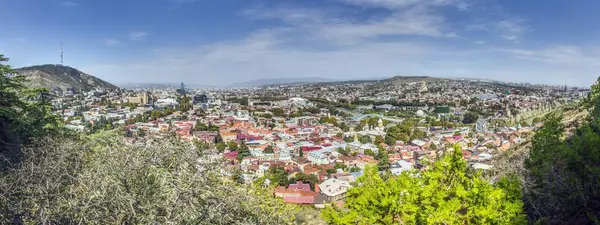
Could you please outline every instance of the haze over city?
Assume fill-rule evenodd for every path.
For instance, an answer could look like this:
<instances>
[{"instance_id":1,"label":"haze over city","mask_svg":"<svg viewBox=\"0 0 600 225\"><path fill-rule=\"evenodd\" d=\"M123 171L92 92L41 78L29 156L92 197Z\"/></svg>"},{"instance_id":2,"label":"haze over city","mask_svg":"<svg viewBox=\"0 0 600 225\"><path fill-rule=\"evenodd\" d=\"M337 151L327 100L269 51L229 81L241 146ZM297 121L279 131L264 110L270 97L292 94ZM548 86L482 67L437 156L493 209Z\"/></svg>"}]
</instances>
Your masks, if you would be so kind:
<instances>
[{"instance_id":1,"label":"haze over city","mask_svg":"<svg viewBox=\"0 0 600 225\"><path fill-rule=\"evenodd\" d=\"M60 63L60 42L64 44L65 64L113 83L158 82L183 82L195 84L224 85L253 79L318 77L332 79L358 79L388 77L397 75L414 76L463 77L483 78L507 81L588 86L594 81L600 66L599 31L591 28L590 21L597 21L600 2L589 0L574 2L565 1L395 0L343 0L305 1L161 0L135 1L43 0L4 0L0 12L4 30L0 35L0 51L9 56L14 67Z\"/></svg>"}]
</instances>

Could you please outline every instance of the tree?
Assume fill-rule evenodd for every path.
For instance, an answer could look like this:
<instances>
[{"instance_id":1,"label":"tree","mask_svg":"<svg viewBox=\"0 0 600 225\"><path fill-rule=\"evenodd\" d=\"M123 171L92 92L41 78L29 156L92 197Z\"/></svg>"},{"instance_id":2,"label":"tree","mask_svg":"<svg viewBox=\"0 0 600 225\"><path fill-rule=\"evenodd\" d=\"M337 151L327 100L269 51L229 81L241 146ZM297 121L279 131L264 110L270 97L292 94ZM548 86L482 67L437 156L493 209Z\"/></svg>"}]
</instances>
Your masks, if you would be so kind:
<instances>
[{"instance_id":1,"label":"tree","mask_svg":"<svg viewBox=\"0 0 600 225\"><path fill-rule=\"evenodd\" d=\"M3 64L9 60L0 53L0 157L5 157L10 160L18 158L20 144L29 144L33 137L39 137L55 131L60 128L60 118L52 114L52 107L50 103L53 97L51 93L48 89L40 88L27 88L27 78L19 74L8 65Z\"/></svg>"},{"instance_id":2,"label":"tree","mask_svg":"<svg viewBox=\"0 0 600 225\"><path fill-rule=\"evenodd\" d=\"M224 152L224 151L227 147L227 145L221 142L220 142L215 145L215 146L219 153L220 151L220 153Z\"/></svg>"},{"instance_id":3,"label":"tree","mask_svg":"<svg viewBox=\"0 0 600 225\"><path fill-rule=\"evenodd\" d=\"M351 136L346 136L343 138L346 143L350 143L354 141L354 138Z\"/></svg>"},{"instance_id":4,"label":"tree","mask_svg":"<svg viewBox=\"0 0 600 225\"><path fill-rule=\"evenodd\" d=\"M247 145L243 144L241 144L239 148L238 154L237 157L240 161L246 157L252 156Z\"/></svg>"},{"instance_id":5,"label":"tree","mask_svg":"<svg viewBox=\"0 0 600 225\"><path fill-rule=\"evenodd\" d=\"M350 153L350 148L348 147L345 148L339 147L335 150L339 153L345 156L348 156Z\"/></svg>"},{"instance_id":6,"label":"tree","mask_svg":"<svg viewBox=\"0 0 600 225\"><path fill-rule=\"evenodd\" d=\"M329 174L329 175L337 173L337 170L335 169L330 169L332 168L326 170L327 174Z\"/></svg>"},{"instance_id":7,"label":"tree","mask_svg":"<svg viewBox=\"0 0 600 225\"><path fill-rule=\"evenodd\" d=\"M215 138L215 143L223 143L223 140L221 135L219 134L221 133L218 133Z\"/></svg>"},{"instance_id":8,"label":"tree","mask_svg":"<svg viewBox=\"0 0 600 225\"><path fill-rule=\"evenodd\" d=\"M237 151L238 149L238 145L237 143L233 141L229 141L227 144L228 147L230 151Z\"/></svg>"},{"instance_id":9,"label":"tree","mask_svg":"<svg viewBox=\"0 0 600 225\"><path fill-rule=\"evenodd\" d=\"M476 122L479 118L479 114L476 112L468 111L464 116L462 123L467 124L471 124Z\"/></svg>"},{"instance_id":10,"label":"tree","mask_svg":"<svg viewBox=\"0 0 600 225\"><path fill-rule=\"evenodd\" d=\"M359 172L362 170L360 168L356 167L351 167L349 170L349 172L353 173L355 172Z\"/></svg>"},{"instance_id":11,"label":"tree","mask_svg":"<svg viewBox=\"0 0 600 225\"><path fill-rule=\"evenodd\" d=\"M268 145L263 152L267 154L272 154L274 153L274 149L273 146L269 145Z\"/></svg>"},{"instance_id":12,"label":"tree","mask_svg":"<svg viewBox=\"0 0 600 225\"><path fill-rule=\"evenodd\" d=\"M370 142L372 142L371 137L367 135L364 135L360 137L359 140L362 144L372 143Z\"/></svg>"},{"instance_id":13,"label":"tree","mask_svg":"<svg viewBox=\"0 0 600 225\"><path fill-rule=\"evenodd\" d=\"M376 154L373 150L369 149L365 149L367 150L364 150L364 154L374 157L376 156Z\"/></svg>"},{"instance_id":14,"label":"tree","mask_svg":"<svg viewBox=\"0 0 600 225\"><path fill-rule=\"evenodd\" d=\"M410 137L412 130L412 126L415 126L407 119L402 123L395 126L390 127L386 132L385 141L386 144L390 145L394 145L397 141L401 141L406 142L410 141Z\"/></svg>"},{"instance_id":15,"label":"tree","mask_svg":"<svg viewBox=\"0 0 600 225\"><path fill-rule=\"evenodd\" d=\"M242 171L238 169L237 170L236 169L232 175L232 180L237 183L240 184L244 184L245 182Z\"/></svg>"},{"instance_id":16,"label":"tree","mask_svg":"<svg viewBox=\"0 0 600 225\"><path fill-rule=\"evenodd\" d=\"M290 183L289 179L288 181L288 176L289 176L288 172L281 167L277 166L275 166L268 169L265 175L271 182L278 185L283 187L287 187Z\"/></svg>"},{"instance_id":17,"label":"tree","mask_svg":"<svg viewBox=\"0 0 600 225\"><path fill-rule=\"evenodd\" d=\"M437 145L435 143L431 143L433 144L430 144L429 148L434 151L438 150Z\"/></svg>"},{"instance_id":18,"label":"tree","mask_svg":"<svg viewBox=\"0 0 600 225\"><path fill-rule=\"evenodd\" d=\"M385 143L385 139L381 136L376 136L374 142L374 144L378 145L382 143Z\"/></svg>"},{"instance_id":19,"label":"tree","mask_svg":"<svg viewBox=\"0 0 600 225\"><path fill-rule=\"evenodd\" d=\"M285 115L285 111L281 108L274 108L270 110L271 113L275 116L276 116L280 117Z\"/></svg>"},{"instance_id":20,"label":"tree","mask_svg":"<svg viewBox=\"0 0 600 225\"><path fill-rule=\"evenodd\" d=\"M334 168L336 169L340 169L344 170L348 167L346 165L342 163L337 163L336 161Z\"/></svg>"},{"instance_id":21,"label":"tree","mask_svg":"<svg viewBox=\"0 0 600 225\"><path fill-rule=\"evenodd\" d=\"M195 126L194 125L194 130L199 131L207 131L209 129L207 125L203 123L199 120L197 120Z\"/></svg>"},{"instance_id":22,"label":"tree","mask_svg":"<svg viewBox=\"0 0 600 225\"><path fill-rule=\"evenodd\" d=\"M525 162L526 173L525 178L529 183L525 188L525 202L529 217L532 222L548 224L591 224L598 223L600 216L600 191L596 188L600 186L600 153L597 148L600 144L600 130L598 124L598 108L600 100L595 95L600 92L598 83L592 87L592 96L585 105L590 113L587 123L575 129L572 136L564 138L565 126L562 122L563 118L559 113L552 113L546 116L543 125L536 133L533 138L529 157Z\"/></svg>"},{"instance_id":23,"label":"tree","mask_svg":"<svg viewBox=\"0 0 600 225\"><path fill-rule=\"evenodd\" d=\"M295 177L290 180L290 184L295 183L298 181L302 181L301 182L310 184L311 188L311 190L315 191L315 184L319 183L319 179L316 175L312 174L298 173Z\"/></svg>"},{"instance_id":24,"label":"tree","mask_svg":"<svg viewBox=\"0 0 600 225\"><path fill-rule=\"evenodd\" d=\"M390 167L390 163L389 156L387 150L380 148L377 155L375 157L376 160L378 160L378 164L377 164L380 171L388 171Z\"/></svg>"},{"instance_id":25,"label":"tree","mask_svg":"<svg viewBox=\"0 0 600 225\"><path fill-rule=\"evenodd\" d=\"M344 210L329 205L322 213L323 218L330 224L525 224L526 222L522 209L521 195L518 180L510 178L505 178L493 185L481 178L480 174L470 172L466 162L462 158L462 151L456 147L440 160L429 165L429 169L422 172L418 175L416 171L406 172L397 177L391 177L385 180L381 177L376 167L371 165L365 169L365 174L357 180L358 186L348 190Z\"/></svg>"}]
</instances>

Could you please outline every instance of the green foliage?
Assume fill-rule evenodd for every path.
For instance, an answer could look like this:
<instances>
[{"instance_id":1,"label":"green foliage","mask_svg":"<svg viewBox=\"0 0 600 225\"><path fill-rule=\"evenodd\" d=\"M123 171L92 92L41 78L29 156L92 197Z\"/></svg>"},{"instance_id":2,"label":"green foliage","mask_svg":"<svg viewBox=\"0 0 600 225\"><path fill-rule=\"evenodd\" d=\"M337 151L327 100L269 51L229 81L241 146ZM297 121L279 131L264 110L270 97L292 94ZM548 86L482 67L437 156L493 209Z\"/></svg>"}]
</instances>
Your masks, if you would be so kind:
<instances>
[{"instance_id":1,"label":"green foliage","mask_svg":"<svg viewBox=\"0 0 600 225\"><path fill-rule=\"evenodd\" d=\"M224 151L227 147L227 145L225 143L221 142L218 143L217 142L215 146L219 153L220 151L220 153L224 152Z\"/></svg>"},{"instance_id":2,"label":"green foliage","mask_svg":"<svg viewBox=\"0 0 600 225\"><path fill-rule=\"evenodd\" d=\"M335 150L339 153L345 156L348 156L350 153L350 148L348 147L345 148L339 147Z\"/></svg>"},{"instance_id":3,"label":"green foliage","mask_svg":"<svg viewBox=\"0 0 600 225\"><path fill-rule=\"evenodd\" d=\"M125 108L123 107L128 107L132 110L137 108L140 105L137 103L133 103L125 102L127 103L123 103L122 102L121 107Z\"/></svg>"},{"instance_id":4,"label":"green foliage","mask_svg":"<svg viewBox=\"0 0 600 225\"><path fill-rule=\"evenodd\" d=\"M336 125L337 123L337 119L334 117L330 117L324 116L319 119L319 123L328 123Z\"/></svg>"},{"instance_id":5,"label":"green foliage","mask_svg":"<svg viewBox=\"0 0 600 225\"><path fill-rule=\"evenodd\" d=\"M528 173L526 177L532 184L525 190L526 208L531 221L549 224L598 224L600 217L600 173L600 152L598 148L600 144L600 124L598 118L600 118L600 87L597 82L592 88L591 96L584 106L588 107L590 113L589 122L576 129L571 137L563 138L565 127L562 122L562 116L556 113L547 115L542 126L533 137L529 158L524 162Z\"/></svg>"},{"instance_id":6,"label":"green foliage","mask_svg":"<svg viewBox=\"0 0 600 225\"><path fill-rule=\"evenodd\" d=\"M354 172L359 172L362 170L360 168L356 167L351 167L349 170L349 172L353 173Z\"/></svg>"},{"instance_id":7,"label":"green foliage","mask_svg":"<svg viewBox=\"0 0 600 225\"><path fill-rule=\"evenodd\" d=\"M377 155L374 151L370 149L366 149L365 151L364 149L364 154L374 157Z\"/></svg>"},{"instance_id":8,"label":"green foliage","mask_svg":"<svg viewBox=\"0 0 600 225\"><path fill-rule=\"evenodd\" d=\"M341 163L335 163L334 169L335 167L335 169L339 169L346 170L347 168L347 166L345 164Z\"/></svg>"},{"instance_id":9,"label":"green foliage","mask_svg":"<svg viewBox=\"0 0 600 225\"><path fill-rule=\"evenodd\" d=\"M374 144L378 145L382 143L385 143L385 139L381 136L376 136L374 142Z\"/></svg>"},{"instance_id":10,"label":"green foliage","mask_svg":"<svg viewBox=\"0 0 600 225\"><path fill-rule=\"evenodd\" d=\"M209 127L205 124L201 122L199 121L201 120L197 120L195 126L194 125L194 130L199 131L205 131L209 130Z\"/></svg>"},{"instance_id":11,"label":"green foliage","mask_svg":"<svg viewBox=\"0 0 600 225\"><path fill-rule=\"evenodd\" d=\"M463 118L462 123L467 124L471 124L476 122L479 118L479 113L470 111L466 113Z\"/></svg>"},{"instance_id":12,"label":"green foliage","mask_svg":"<svg viewBox=\"0 0 600 225\"><path fill-rule=\"evenodd\" d=\"M21 144L28 144L33 137L39 137L55 131L60 127L59 117L52 114L52 107L50 103L53 96L49 90L41 88L27 88L27 84L28 80L24 76L20 75L8 65L3 64L9 60L0 53L0 156L11 157L17 152Z\"/></svg>"},{"instance_id":13,"label":"green foliage","mask_svg":"<svg viewBox=\"0 0 600 225\"><path fill-rule=\"evenodd\" d=\"M127 119L126 124L134 124L139 122L143 122L145 123L149 121L151 121L170 115L174 113L173 109L169 108L167 108L163 110L153 110L142 115L136 115L135 117Z\"/></svg>"},{"instance_id":14,"label":"green foliage","mask_svg":"<svg viewBox=\"0 0 600 225\"><path fill-rule=\"evenodd\" d=\"M378 164L377 165L379 170L382 171L388 171L390 167L390 163L389 156L387 150L380 148L376 156L375 157L376 160L378 160Z\"/></svg>"},{"instance_id":15,"label":"green foliage","mask_svg":"<svg viewBox=\"0 0 600 225\"><path fill-rule=\"evenodd\" d=\"M281 200L273 198L269 192L257 187L249 189L220 177L221 162L194 148L188 143L184 143L177 140L163 140L143 145L127 145L121 141L119 135L100 133L86 140L64 139L45 139L37 140L32 147L24 149L24 161L18 167L0 175L0 217L0 224L198 224L291 224L294 219L295 206L285 205Z\"/></svg>"},{"instance_id":16,"label":"green foliage","mask_svg":"<svg viewBox=\"0 0 600 225\"><path fill-rule=\"evenodd\" d=\"M401 123L391 127L387 129L385 139L385 143L389 145L394 145L398 141L408 142L415 139L421 139L426 137L426 133L423 131L417 128L418 123L420 119L409 119L407 118Z\"/></svg>"},{"instance_id":17,"label":"green foliage","mask_svg":"<svg viewBox=\"0 0 600 225\"><path fill-rule=\"evenodd\" d=\"M288 179L289 173L281 167L276 166L268 169L266 173L265 172L265 177L266 177L270 180L272 184L276 184L280 186L286 187L290 184L290 180Z\"/></svg>"},{"instance_id":18,"label":"green foliage","mask_svg":"<svg viewBox=\"0 0 600 225\"><path fill-rule=\"evenodd\" d=\"M346 136L343 138L345 142L349 143L354 141L354 137L352 136Z\"/></svg>"},{"instance_id":19,"label":"green foliage","mask_svg":"<svg viewBox=\"0 0 600 225\"><path fill-rule=\"evenodd\" d=\"M373 166L367 166L364 175L357 180L358 186L350 189L347 194L345 209L327 207L322 213L323 218L330 224L525 224L526 222L522 209L521 197L518 182L514 179L506 178L493 185L482 179L479 173L470 172L466 163L463 159L460 149L456 148L440 160L430 165L427 170L419 174L414 171L404 173L397 177L391 177L385 180L380 176L377 168Z\"/></svg>"},{"instance_id":20,"label":"green foliage","mask_svg":"<svg viewBox=\"0 0 600 225\"><path fill-rule=\"evenodd\" d=\"M267 146L263 152L267 154L273 154L274 152L273 146L269 145L270 146Z\"/></svg>"},{"instance_id":21,"label":"green foliage","mask_svg":"<svg viewBox=\"0 0 600 225\"><path fill-rule=\"evenodd\" d=\"M183 96L177 97L179 98L178 101L180 105L179 104L180 110L180 111L185 112L186 112L192 109L193 108L192 104L192 100L191 97L187 97L185 93Z\"/></svg>"},{"instance_id":22,"label":"green foliage","mask_svg":"<svg viewBox=\"0 0 600 225\"><path fill-rule=\"evenodd\" d=\"M336 169L327 169L326 172L330 175L331 174L335 174L337 172Z\"/></svg>"},{"instance_id":23,"label":"green foliage","mask_svg":"<svg viewBox=\"0 0 600 225\"><path fill-rule=\"evenodd\" d=\"M230 151L237 151L238 149L238 145L237 143L233 141L229 141L227 144L228 147Z\"/></svg>"},{"instance_id":24,"label":"green foliage","mask_svg":"<svg viewBox=\"0 0 600 225\"><path fill-rule=\"evenodd\" d=\"M319 183L320 181L318 177L316 175L312 174L298 173L296 176L289 180L289 183L292 184L298 182L296 181L301 181L301 182L310 184L311 188L311 190L314 190L315 188L315 184Z\"/></svg>"},{"instance_id":25,"label":"green foliage","mask_svg":"<svg viewBox=\"0 0 600 225\"><path fill-rule=\"evenodd\" d=\"M372 143L370 142L372 142L371 137L367 135L364 135L360 137L359 140L362 144Z\"/></svg>"},{"instance_id":26,"label":"green foliage","mask_svg":"<svg viewBox=\"0 0 600 225\"><path fill-rule=\"evenodd\" d=\"M251 156L251 154L247 145L243 144L241 144L239 148L238 154L237 156L238 160L241 160L247 157Z\"/></svg>"},{"instance_id":27,"label":"green foliage","mask_svg":"<svg viewBox=\"0 0 600 225\"><path fill-rule=\"evenodd\" d=\"M285 111L281 108L274 108L270 110L271 113L275 116L276 116L280 117L285 116Z\"/></svg>"},{"instance_id":28,"label":"green foliage","mask_svg":"<svg viewBox=\"0 0 600 225\"><path fill-rule=\"evenodd\" d=\"M232 175L232 180L237 183L239 184L243 184L245 183L243 175L241 170L238 169L234 171Z\"/></svg>"}]
</instances>

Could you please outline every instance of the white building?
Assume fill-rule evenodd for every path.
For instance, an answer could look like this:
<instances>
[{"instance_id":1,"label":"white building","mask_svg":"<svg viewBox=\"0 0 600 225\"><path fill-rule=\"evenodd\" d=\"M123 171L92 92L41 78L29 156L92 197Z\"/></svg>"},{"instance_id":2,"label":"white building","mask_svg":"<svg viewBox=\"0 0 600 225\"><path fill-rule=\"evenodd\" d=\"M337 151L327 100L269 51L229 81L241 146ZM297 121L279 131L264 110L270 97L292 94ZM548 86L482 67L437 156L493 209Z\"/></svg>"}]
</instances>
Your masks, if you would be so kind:
<instances>
[{"instance_id":1,"label":"white building","mask_svg":"<svg viewBox=\"0 0 600 225\"><path fill-rule=\"evenodd\" d=\"M345 198L346 193L350 186L349 182L334 178L330 178L325 181L319 185L319 189L321 193L327 196L328 200L331 201L335 201L340 200Z\"/></svg>"}]
</instances>

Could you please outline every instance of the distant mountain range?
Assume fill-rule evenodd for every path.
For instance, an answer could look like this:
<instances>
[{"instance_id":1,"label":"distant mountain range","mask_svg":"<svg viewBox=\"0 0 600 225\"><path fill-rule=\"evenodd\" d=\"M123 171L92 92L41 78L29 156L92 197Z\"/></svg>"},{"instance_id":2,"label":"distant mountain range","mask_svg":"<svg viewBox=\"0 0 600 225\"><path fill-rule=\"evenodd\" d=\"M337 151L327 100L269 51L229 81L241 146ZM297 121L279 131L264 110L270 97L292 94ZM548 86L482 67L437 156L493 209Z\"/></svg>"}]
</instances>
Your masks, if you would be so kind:
<instances>
[{"instance_id":1,"label":"distant mountain range","mask_svg":"<svg viewBox=\"0 0 600 225\"><path fill-rule=\"evenodd\" d=\"M123 88L132 89L159 89L172 88L179 89L181 85L181 83L159 83L148 82L144 83L124 83L118 84L116 85ZM204 88L223 88L219 86L204 85L198 84L192 84L184 83L184 85L186 89Z\"/></svg>"},{"instance_id":2,"label":"distant mountain range","mask_svg":"<svg viewBox=\"0 0 600 225\"><path fill-rule=\"evenodd\" d=\"M32 87L42 87L51 89L59 88L63 90L66 90L71 88L80 91L88 91L100 88L113 90L118 88L112 84L68 66L49 64L46 65L42 65L27 67L16 69L19 73L29 78L31 88Z\"/></svg>"},{"instance_id":3,"label":"distant mountain range","mask_svg":"<svg viewBox=\"0 0 600 225\"><path fill-rule=\"evenodd\" d=\"M332 82L337 80L315 77L308 78L287 78L265 79L259 79L241 82L231 84L229 87L257 87L273 85L294 84L299 84L304 83L306 84L311 83L315 83Z\"/></svg>"},{"instance_id":4,"label":"distant mountain range","mask_svg":"<svg viewBox=\"0 0 600 225\"><path fill-rule=\"evenodd\" d=\"M380 86L396 86L408 83L421 82L428 82L437 81L450 80L446 78L431 77L427 76L395 76L393 77L380 81L375 85Z\"/></svg>"}]
</instances>

